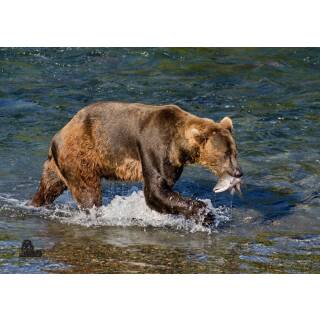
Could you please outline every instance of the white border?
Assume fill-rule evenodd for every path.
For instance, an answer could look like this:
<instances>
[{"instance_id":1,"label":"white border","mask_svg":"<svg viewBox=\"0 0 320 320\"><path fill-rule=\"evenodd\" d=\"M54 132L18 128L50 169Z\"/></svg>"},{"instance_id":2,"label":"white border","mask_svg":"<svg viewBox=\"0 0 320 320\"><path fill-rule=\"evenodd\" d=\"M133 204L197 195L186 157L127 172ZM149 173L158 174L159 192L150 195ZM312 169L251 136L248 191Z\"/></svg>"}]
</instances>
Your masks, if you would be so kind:
<instances>
[{"instance_id":1,"label":"white border","mask_svg":"<svg viewBox=\"0 0 320 320\"><path fill-rule=\"evenodd\" d=\"M264 1L250 0L187 0L183 1L179 0L123 0L111 1L105 0L77 1L57 0L53 1L33 0L24 1L14 0L1 1L0 40L0 46L194 46L198 47L205 46L320 46L319 27L319 1L311 0L298 1L294 0L289 1L273 0Z\"/></svg>"},{"instance_id":2,"label":"white border","mask_svg":"<svg viewBox=\"0 0 320 320\"><path fill-rule=\"evenodd\" d=\"M318 316L318 309L320 280L319 276L302 275L298 276L264 275L210 275L153 275L73 275L69 276L63 275L12 275L8 276L0 276L1 286L1 319L45 319L49 320L66 319L149 319L247 319L268 319L312 319Z\"/></svg>"}]
</instances>

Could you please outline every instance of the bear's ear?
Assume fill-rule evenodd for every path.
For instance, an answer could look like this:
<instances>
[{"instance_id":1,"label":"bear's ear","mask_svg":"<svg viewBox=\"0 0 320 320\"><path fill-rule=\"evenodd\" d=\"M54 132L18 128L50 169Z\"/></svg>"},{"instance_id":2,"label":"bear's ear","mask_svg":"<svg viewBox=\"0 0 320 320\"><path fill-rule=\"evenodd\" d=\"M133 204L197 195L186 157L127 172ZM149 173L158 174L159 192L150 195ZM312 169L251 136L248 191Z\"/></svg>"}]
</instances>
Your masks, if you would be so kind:
<instances>
[{"instance_id":1,"label":"bear's ear","mask_svg":"<svg viewBox=\"0 0 320 320\"><path fill-rule=\"evenodd\" d=\"M227 117L224 117L220 122L221 126L224 128L230 130L228 131L232 131L233 127L233 124L231 118Z\"/></svg>"}]
</instances>

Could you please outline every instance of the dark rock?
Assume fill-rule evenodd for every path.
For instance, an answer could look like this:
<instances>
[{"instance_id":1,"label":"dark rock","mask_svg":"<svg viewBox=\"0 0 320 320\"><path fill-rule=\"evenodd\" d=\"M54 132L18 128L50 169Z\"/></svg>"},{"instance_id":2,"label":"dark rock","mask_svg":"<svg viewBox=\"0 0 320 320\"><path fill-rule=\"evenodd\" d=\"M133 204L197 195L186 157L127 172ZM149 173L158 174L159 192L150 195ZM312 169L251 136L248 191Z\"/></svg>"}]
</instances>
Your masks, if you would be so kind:
<instances>
[{"instance_id":1,"label":"dark rock","mask_svg":"<svg viewBox=\"0 0 320 320\"><path fill-rule=\"evenodd\" d=\"M32 240L24 240L22 243L20 250L19 257L41 257L42 255L42 250L34 250L34 247L31 241Z\"/></svg>"}]
</instances>

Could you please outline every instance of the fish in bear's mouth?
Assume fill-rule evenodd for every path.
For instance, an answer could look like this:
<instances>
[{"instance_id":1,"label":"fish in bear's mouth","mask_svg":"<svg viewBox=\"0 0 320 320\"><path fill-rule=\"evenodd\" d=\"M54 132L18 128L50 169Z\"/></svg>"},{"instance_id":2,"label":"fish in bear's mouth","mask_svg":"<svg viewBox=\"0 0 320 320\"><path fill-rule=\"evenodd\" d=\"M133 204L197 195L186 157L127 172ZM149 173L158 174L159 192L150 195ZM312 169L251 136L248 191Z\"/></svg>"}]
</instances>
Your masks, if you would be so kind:
<instances>
[{"instance_id":1,"label":"fish in bear's mouth","mask_svg":"<svg viewBox=\"0 0 320 320\"><path fill-rule=\"evenodd\" d=\"M232 194L236 191L239 191L237 192L241 193L241 178L234 177L228 174L229 173L224 173L219 179L213 190L216 193L220 193L229 190Z\"/></svg>"}]
</instances>

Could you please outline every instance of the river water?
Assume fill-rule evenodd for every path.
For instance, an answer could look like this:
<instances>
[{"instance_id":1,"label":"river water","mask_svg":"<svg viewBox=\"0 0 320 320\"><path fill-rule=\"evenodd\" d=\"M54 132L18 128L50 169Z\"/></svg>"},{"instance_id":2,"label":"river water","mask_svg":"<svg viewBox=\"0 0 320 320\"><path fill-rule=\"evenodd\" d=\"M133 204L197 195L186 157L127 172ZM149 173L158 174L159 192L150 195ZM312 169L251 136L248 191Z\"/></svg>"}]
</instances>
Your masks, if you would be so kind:
<instances>
[{"instance_id":1,"label":"river water","mask_svg":"<svg viewBox=\"0 0 320 320\"><path fill-rule=\"evenodd\" d=\"M0 53L0 273L93 272L113 273L117 272L136 273L320 273L320 49L270 48L249 49L245 48L188 48L1 48ZM199 116L219 120L229 115L233 120L245 181L242 197L226 193L215 195L211 191L217 179L202 167L187 167L175 188L182 194L205 200L214 207L217 223L209 229L183 218L156 213L146 207L140 184L105 181L103 186L104 206L87 215L78 211L69 193L65 192L51 207L31 210L26 204L36 190L50 139L80 108L99 100L116 100L157 104L173 103ZM44 251L41 258L19 258L19 248L24 239L30 239L36 248Z\"/></svg>"}]
</instances>

